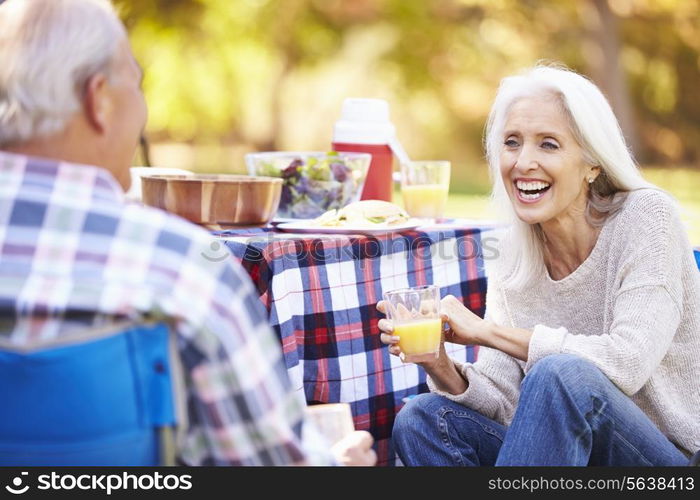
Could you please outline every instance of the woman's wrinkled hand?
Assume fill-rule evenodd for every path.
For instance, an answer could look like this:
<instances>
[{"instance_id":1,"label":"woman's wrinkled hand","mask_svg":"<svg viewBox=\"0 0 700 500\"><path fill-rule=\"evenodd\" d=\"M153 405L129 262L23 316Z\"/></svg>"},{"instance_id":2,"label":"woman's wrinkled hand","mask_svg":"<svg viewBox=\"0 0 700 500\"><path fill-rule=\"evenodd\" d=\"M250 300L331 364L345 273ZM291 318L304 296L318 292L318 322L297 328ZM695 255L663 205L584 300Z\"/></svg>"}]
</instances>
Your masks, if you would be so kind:
<instances>
[{"instance_id":1,"label":"woman's wrinkled hand","mask_svg":"<svg viewBox=\"0 0 700 500\"><path fill-rule=\"evenodd\" d=\"M401 351L398 345L399 337L393 335L394 330L393 327L393 321L385 318L379 320L378 327L381 332L380 336L380 340L383 344L388 345L390 354L397 356L400 356ZM377 310L386 315L386 304L384 300L377 303Z\"/></svg>"},{"instance_id":2,"label":"woman's wrinkled hand","mask_svg":"<svg viewBox=\"0 0 700 500\"><path fill-rule=\"evenodd\" d=\"M381 332L380 337L380 341L388 347L390 354L401 357L401 350L398 344L400 338L394 335L393 321L386 318L379 320L378 327ZM442 336L440 347L439 356L433 360L424 362L416 363L428 371L430 371L432 367L442 363L449 359L444 348L444 335ZM386 304L383 300L377 303L377 310L386 315ZM443 327L444 325L444 317L443 319Z\"/></svg>"},{"instance_id":3,"label":"woman's wrinkled hand","mask_svg":"<svg viewBox=\"0 0 700 500\"><path fill-rule=\"evenodd\" d=\"M449 330L446 331L446 339L451 342L466 345L482 345L483 339L487 337L490 323L472 312L458 299L452 295L447 295L441 301L441 312L443 319L449 326Z\"/></svg>"}]
</instances>

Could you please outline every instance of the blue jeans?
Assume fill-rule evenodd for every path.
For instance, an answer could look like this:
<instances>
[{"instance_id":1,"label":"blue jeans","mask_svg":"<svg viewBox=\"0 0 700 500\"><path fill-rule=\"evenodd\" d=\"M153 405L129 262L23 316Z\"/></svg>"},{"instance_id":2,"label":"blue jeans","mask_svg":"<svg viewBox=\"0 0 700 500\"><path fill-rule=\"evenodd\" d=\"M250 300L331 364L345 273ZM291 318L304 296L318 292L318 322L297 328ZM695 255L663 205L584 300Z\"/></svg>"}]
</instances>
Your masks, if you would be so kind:
<instances>
[{"instance_id":1,"label":"blue jeans","mask_svg":"<svg viewBox=\"0 0 700 500\"><path fill-rule=\"evenodd\" d=\"M519 402L510 427L506 427L462 405L435 394L423 394L411 400L398 414L393 429L394 444L403 463L410 466L426 465L437 466L549 465L568 466L603 465L626 466L670 466L687 465L689 459L671 443L636 405L626 396L593 364L573 355L558 354L545 357L535 365L522 382Z\"/></svg>"}]
</instances>

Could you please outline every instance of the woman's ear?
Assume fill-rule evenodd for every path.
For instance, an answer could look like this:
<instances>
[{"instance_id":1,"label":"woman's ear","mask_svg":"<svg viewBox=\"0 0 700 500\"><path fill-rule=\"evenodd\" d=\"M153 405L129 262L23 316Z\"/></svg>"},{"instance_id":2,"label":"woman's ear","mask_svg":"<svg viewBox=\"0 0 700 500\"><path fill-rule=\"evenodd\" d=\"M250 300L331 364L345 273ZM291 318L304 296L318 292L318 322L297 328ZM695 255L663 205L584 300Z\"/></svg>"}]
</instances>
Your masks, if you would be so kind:
<instances>
[{"instance_id":1,"label":"woman's ear","mask_svg":"<svg viewBox=\"0 0 700 500\"><path fill-rule=\"evenodd\" d=\"M111 103L109 97L108 81L105 75L101 73L97 73L89 78L85 86L83 105L86 118L89 124L99 133L104 133L107 128L109 116L111 112Z\"/></svg>"}]
</instances>

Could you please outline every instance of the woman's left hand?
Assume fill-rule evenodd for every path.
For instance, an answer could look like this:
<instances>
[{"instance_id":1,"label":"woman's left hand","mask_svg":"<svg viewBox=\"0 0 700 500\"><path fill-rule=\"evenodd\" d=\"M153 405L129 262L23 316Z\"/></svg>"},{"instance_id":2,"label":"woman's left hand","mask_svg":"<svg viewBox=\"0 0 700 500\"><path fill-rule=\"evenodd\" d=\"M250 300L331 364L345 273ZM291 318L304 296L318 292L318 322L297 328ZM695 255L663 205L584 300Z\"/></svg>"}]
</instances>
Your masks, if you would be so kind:
<instances>
[{"instance_id":1,"label":"woman's left hand","mask_svg":"<svg viewBox=\"0 0 700 500\"><path fill-rule=\"evenodd\" d=\"M479 317L466 307L462 302L452 295L447 295L441 301L441 313L444 321L448 323L450 328L445 334L445 340L453 343L467 345L482 345L489 332L489 328L491 323Z\"/></svg>"}]
</instances>

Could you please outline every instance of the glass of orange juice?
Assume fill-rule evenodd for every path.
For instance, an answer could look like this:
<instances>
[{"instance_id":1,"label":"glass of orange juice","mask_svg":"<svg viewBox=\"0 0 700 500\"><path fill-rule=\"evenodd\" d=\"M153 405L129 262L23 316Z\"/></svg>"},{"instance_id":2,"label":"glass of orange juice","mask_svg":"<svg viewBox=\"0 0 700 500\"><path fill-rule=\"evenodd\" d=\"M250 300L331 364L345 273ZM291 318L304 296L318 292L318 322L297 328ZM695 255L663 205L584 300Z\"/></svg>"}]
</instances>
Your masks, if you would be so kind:
<instances>
[{"instance_id":1,"label":"glass of orange juice","mask_svg":"<svg viewBox=\"0 0 700 500\"><path fill-rule=\"evenodd\" d=\"M413 217L431 219L433 223L437 219L443 218L447 202L450 179L451 165L449 161L412 161L401 164L401 188L405 210Z\"/></svg>"},{"instance_id":2,"label":"glass of orange juice","mask_svg":"<svg viewBox=\"0 0 700 500\"><path fill-rule=\"evenodd\" d=\"M387 317L393 321L394 329L394 335L399 337L400 356L403 362L420 362L429 361L438 357L440 348L442 324L440 316L440 296L439 287L435 285L423 286L399 289L385 292L384 297L386 304Z\"/></svg>"}]
</instances>

